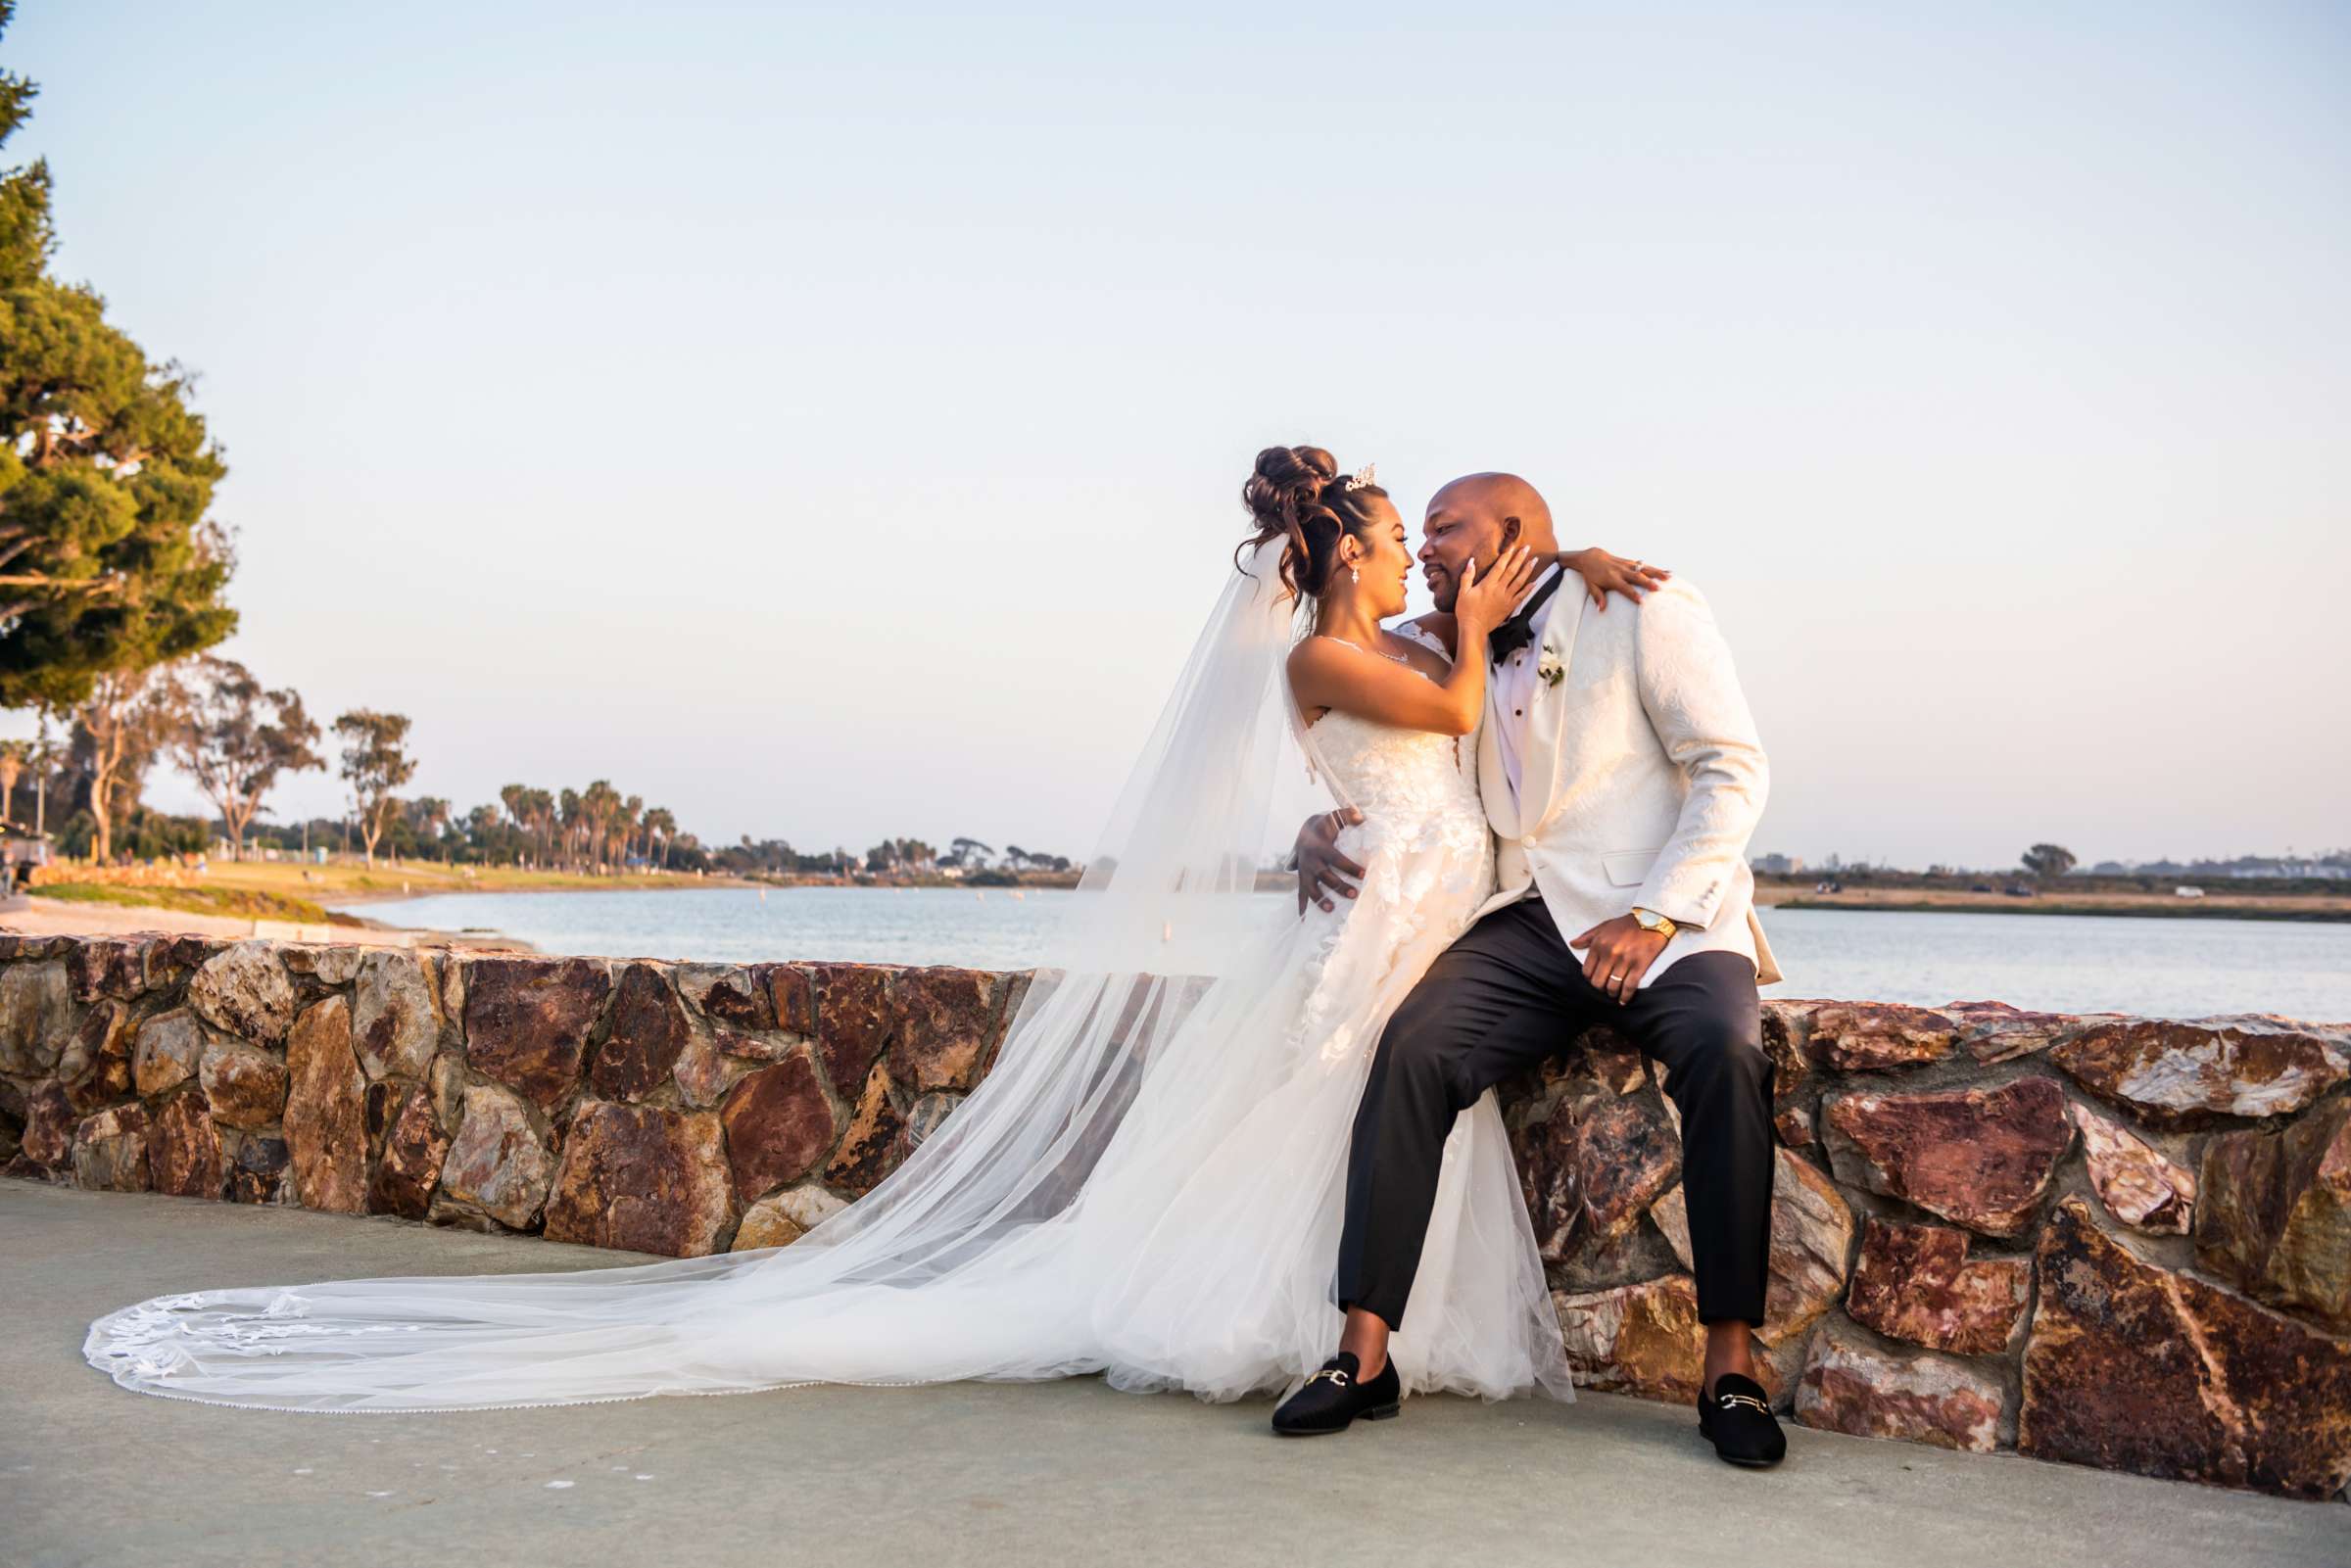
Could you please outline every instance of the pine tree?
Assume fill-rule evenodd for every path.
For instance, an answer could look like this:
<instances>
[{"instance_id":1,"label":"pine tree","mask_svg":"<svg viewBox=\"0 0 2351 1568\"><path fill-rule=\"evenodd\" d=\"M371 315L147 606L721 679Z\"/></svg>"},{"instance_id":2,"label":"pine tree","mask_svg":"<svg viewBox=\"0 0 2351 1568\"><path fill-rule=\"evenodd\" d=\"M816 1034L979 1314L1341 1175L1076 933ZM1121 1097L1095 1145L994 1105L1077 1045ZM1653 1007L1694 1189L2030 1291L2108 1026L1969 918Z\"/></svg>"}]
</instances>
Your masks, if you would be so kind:
<instances>
[{"instance_id":1,"label":"pine tree","mask_svg":"<svg viewBox=\"0 0 2351 1568\"><path fill-rule=\"evenodd\" d=\"M226 466L187 400L193 377L176 363L152 364L138 345L105 320L105 301L91 289L51 278L50 171L40 161L0 171L0 706L73 710L103 733L120 696L155 668L216 644L232 632L237 616L219 599L234 564L226 534L207 514ZM20 76L0 71L0 146L24 123L37 88ZM111 847L103 811L95 849L103 857ZM11 19L14 4L0 0L0 32Z\"/></svg>"}]
</instances>

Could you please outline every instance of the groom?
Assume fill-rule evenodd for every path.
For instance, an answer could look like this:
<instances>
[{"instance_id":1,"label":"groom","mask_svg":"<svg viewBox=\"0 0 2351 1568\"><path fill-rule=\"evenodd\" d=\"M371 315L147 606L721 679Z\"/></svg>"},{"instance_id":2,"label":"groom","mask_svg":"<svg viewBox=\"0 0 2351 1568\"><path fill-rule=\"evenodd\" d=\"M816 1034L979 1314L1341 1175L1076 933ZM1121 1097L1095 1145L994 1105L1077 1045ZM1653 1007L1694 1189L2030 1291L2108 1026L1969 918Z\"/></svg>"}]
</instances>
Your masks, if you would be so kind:
<instances>
[{"instance_id":1,"label":"groom","mask_svg":"<svg viewBox=\"0 0 2351 1568\"><path fill-rule=\"evenodd\" d=\"M1484 646L1458 652L1491 661L1477 761L1481 792L1499 846L1499 891L1398 1009L1383 1032L1355 1123L1335 1288L1347 1319L1338 1354L1274 1414L1275 1431L1300 1436L1342 1430L1357 1416L1394 1414L1400 1391L1386 1342L1404 1320L1436 1193L1443 1145L1459 1114L1503 1078L1563 1048L1585 1024L1609 1022L1660 1066L1682 1120L1685 1188L1700 1315L1708 1328L1700 1425L1726 1461L1768 1466L1786 1449L1751 1361L1750 1327L1763 1321L1773 1175L1772 1065L1761 1044L1757 985L1780 977L1752 912L1747 845L1764 804L1767 766L1728 651L1701 595L1676 580L1637 602L1595 607L1553 567ZM1430 500L1419 558L1442 614L1472 561L1480 574L1514 545L1558 549L1548 505L1525 480L1491 472L1453 481ZM1302 897L1351 896L1359 868L1335 851L1336 823L1326 816L1310 822L1298 840Z\"/></svg>"}]
</instances>

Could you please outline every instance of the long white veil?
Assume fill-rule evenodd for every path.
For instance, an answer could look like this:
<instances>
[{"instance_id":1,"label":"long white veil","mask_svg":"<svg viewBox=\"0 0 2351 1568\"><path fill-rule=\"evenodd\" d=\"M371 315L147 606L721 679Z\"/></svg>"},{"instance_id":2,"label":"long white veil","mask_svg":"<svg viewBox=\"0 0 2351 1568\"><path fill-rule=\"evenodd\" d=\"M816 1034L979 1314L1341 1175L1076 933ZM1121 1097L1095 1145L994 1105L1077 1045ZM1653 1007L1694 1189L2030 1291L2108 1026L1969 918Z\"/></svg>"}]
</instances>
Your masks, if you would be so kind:
<instances>
[{"instance_id":1,"label":"long white veil","mask_svg":"<svg viewBox=\"0 0 2351 1568\"><path fill-rule=\"evenodd\" d=\"M966 1377L1037 1377L1091 1370L1048 1322L1051 1288L1006 1292L1004 1284L1051 1268L1039 1240L1069 1218L1161 1050L1185 1027L1230 1028L1258 995L1248 974L1271 920L1292 919L1288 903L1253 892L1274 800L1314 762L1282 671L1301 623L1300 605L1279 580L1280 540L1253 548L1226 587L1123 792L1070 909L1060 947L1027 991L991 1071L940 1128L872 1193L786 1248L577 1273L356 1280L283 1288L210 1290L159 1298L98 1319L84 1343L87 1359L129 1389L218 1403L317 1411L464 1408L745 1391L802 1382L918 1382ZM926 1330L959 1313L951 1353Z\"/></svg>"}]
</instances>

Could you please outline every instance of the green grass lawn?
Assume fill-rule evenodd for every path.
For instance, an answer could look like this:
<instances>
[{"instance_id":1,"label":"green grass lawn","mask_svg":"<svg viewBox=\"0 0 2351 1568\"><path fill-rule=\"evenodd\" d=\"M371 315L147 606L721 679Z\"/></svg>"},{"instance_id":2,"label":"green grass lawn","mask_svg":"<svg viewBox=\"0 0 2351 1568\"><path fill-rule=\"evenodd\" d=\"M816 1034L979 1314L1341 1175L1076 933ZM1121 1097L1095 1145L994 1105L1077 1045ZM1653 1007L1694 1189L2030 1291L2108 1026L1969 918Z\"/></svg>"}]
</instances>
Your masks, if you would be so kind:
<instances>
[{"instance_id":1,"label":"green grass lawn","mask_svg":"<svg viewBox=\"0 0 2351 1568\"><path fill-rule=\"evenodd\" d=\"M205 879L211 885L298 898L313 899L357 894L381 894L576 889L626 890L645 888L731 885L728 879L700 879L682 874L611 876L504 867L460 867L412 860L397 866L385 861L370 869L358 862L337 862L321 866L296 862L214 861Z\"/></svg>"},{"instance_id":2,"label":"green grass lawn","mask_svg":"<svg viewBox=\"0 0 2351 1568\"><path fill-rule=\"evenodd\" d=\"M316 924L357 924L348 917L337 915L309 900L278 893L248 888L212 886L184 887L62 882L53 884L36 882L25 891L42 898L140 908L158 908L182 913Z\"/></svg>"}]
</instances>

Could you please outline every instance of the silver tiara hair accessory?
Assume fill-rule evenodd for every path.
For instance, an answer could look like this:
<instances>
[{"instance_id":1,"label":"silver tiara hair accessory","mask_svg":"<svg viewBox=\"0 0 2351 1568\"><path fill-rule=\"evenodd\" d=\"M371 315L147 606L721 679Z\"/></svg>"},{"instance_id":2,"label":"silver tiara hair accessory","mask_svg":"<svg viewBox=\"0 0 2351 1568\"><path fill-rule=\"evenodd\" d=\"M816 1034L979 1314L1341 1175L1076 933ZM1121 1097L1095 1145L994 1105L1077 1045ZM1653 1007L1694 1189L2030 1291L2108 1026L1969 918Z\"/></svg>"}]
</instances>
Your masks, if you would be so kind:
<instances>
[{"instance_id":1,"label":"silver tiara hair accessory","mask_svg":"<svg viewBox=\"0 0 2351 1568\"><path fill-rule=\"evenodd\" d=\"M1375 485L1376 481L1376 463L1367 463L1346 478L1343 484L1343 490L1350 492Z\"/></svg>"}]
</instances>

